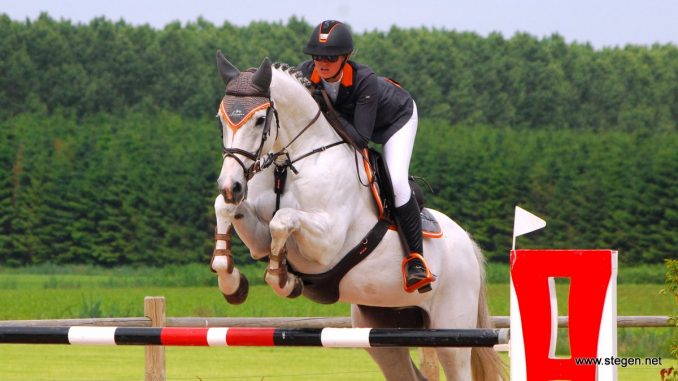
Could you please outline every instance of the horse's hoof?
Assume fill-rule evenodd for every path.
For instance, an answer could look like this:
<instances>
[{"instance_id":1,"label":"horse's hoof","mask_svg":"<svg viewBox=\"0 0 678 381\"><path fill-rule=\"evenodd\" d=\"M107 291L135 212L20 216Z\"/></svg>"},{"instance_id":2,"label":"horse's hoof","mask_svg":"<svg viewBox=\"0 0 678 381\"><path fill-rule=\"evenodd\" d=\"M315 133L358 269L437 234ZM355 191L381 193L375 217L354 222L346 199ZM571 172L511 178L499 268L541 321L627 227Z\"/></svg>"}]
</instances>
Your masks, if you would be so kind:
<instances>
[{"instance_id":1,"label":"horse's hoof","mask_svg":"<svg viewBox=\"0 0 678 381\"><path fill-rule=\"evenodd\" d=\"M303 283L300 278L296 277L295 280L293 291L286 297L291 299L299 297L302 294L303 290Z\"/></svg>"},{"instance_id":2,"label":"horse's hoof","mask_svg":"<svg viewBox=\"0 0 678 381\"><path fill-rule=\"evenodd\" d=\"M247 298L249 290L249 284L247 278L242 274L240 274L240 277L238 289L232 294L228 295L224 295L224 297L229 304L237 305L243 303Z\"/></svg>"}]
</instances>

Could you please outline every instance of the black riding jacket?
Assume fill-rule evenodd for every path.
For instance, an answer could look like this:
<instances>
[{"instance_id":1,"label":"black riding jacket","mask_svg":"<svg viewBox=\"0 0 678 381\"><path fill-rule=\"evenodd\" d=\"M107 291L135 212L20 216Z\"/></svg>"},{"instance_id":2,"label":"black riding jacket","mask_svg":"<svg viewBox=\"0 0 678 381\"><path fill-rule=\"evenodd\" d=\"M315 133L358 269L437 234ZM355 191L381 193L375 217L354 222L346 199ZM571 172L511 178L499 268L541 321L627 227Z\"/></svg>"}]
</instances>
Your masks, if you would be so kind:
<instances>
[{"instance_id":1,"label":"black riding jacket","mask_svg":"<svg viewBox=\"0 0 678 381\"><path fill-rule=\"evenodd\" d=\"M349 133L356 144L362 148L367 147L369 140L383 145L396 132L407 123L412 116L414 105L411 95L398 84L388 78L377 76L369 67L349 60L343 69L343 75L336 100L332 105L342 118L345 130ZM315 86L322 87L322 81L315 68L314 62L311 60L300 63L299 68L302 72Z\"/></svg>"}]
</instances>

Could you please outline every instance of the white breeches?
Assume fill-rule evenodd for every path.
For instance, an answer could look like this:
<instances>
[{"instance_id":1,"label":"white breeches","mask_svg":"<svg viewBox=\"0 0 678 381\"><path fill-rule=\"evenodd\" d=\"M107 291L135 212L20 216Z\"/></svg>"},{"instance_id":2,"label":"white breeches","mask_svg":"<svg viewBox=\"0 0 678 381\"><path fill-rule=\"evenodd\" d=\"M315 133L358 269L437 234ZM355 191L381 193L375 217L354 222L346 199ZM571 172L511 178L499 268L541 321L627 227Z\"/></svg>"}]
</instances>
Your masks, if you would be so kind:
<instances>
[{"instance_id":1,"label":"white breeches","mask_svg":"<svg viewBox=\"0 0 678 381\"><path fill-rule=\"evenodd\" d=\"M412 192L410 188L408 180L409 174L409 166L412 153L418 125L418 117L416 104L413 100L413 112L409 121L399 130L393 135L389 139L383 146L383 155L387 165L392 182L395 198L394 202L396 207L400 207L409 201Z\"/></svg>"}]
</instances>

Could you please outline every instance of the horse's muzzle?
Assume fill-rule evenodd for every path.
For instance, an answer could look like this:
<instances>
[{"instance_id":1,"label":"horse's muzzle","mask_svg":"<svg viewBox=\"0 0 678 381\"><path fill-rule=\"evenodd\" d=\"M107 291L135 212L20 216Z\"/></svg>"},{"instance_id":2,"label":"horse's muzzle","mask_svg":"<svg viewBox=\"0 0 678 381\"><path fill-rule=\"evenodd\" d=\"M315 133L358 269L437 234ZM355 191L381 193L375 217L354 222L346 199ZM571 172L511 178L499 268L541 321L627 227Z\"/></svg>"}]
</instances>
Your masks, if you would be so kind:
<instances>
[{"instance_id":1,"label":"horse's muzzle","mask_svg":"<svg viewBox=\"0 0 678 381\"><path fill-rule=\"evenodd\" d=\"M219 190L224 199L225 202L229 204L239 204L245 198L247 191L247 184L235 181L224 184L219 183Z\"/></svg>"}]
</instances>

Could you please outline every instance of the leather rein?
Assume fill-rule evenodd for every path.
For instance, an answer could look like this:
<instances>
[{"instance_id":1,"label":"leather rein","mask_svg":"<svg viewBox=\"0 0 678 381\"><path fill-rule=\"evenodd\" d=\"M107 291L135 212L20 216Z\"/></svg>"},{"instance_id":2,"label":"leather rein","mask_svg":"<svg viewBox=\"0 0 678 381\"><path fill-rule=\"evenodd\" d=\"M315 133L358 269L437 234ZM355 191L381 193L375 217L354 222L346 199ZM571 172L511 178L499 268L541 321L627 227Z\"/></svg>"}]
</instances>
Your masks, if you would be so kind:
<instances>
[{"instance_id":1,"label":"leather rein","mask_svg":"<svg viewBox=\"0 0 678 381\"><path fill-rule=\"evenodd\" d=\"M227 148L223 145L223 159L230 157L236 160L243 170L245 175L246 180L250 180L253 176L272 165L276 166L275 173L275 183L274 190L276 194L276 212L279 208L280 200L285 181L287 168L290 168L296 175L299 171L292 165L296 162L314 154L322 152L332 147L346 143L342 140L312 150L292 160L287 152L287 148L292 144L317 121L321 114L321 109L319 106L315 115L287 145L276 152L269 153L262 157L262 151L267 138L270 134L271 114L275 117L276 125L276 140L280 128L278 112L270 96L266 96L270 104L266 112L265 123L260 143L258 148L255 153L238 148ZM237 155L240 155L254 162L248 168L245 164ZM218 117L220 126L223 132L223 126L220 118Z\"/></svg>"}]
</instances>

